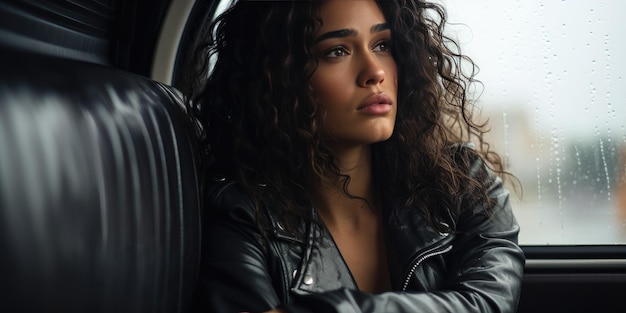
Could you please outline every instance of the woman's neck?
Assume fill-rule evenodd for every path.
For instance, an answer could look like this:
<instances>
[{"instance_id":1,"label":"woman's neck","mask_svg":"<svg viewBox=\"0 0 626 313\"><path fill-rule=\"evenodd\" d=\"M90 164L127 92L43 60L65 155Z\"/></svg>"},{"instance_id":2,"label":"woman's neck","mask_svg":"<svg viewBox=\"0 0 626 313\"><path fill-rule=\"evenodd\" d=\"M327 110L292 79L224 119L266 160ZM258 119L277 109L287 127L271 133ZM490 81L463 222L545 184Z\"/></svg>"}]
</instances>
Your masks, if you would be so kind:
<instances>
[{"instance_id":1,"label":"woman's neck","mask_svg":"<svg viewBox=\"0 0 626 313\"><path fill-rule=\"evenodd\" d=\"M372 158L370 145L360 147L335 154L341 175L346 175L350 177L349 183L345 186L343 177L336 178L329 175L319 178L318 183L314 191L314 196L313 203L318 213L323 219L325 223L334 223L340 221L352 221L357 223L362 214L371 214L376 212L377 202L372 174Z\"/></svg>"}]
</instances>

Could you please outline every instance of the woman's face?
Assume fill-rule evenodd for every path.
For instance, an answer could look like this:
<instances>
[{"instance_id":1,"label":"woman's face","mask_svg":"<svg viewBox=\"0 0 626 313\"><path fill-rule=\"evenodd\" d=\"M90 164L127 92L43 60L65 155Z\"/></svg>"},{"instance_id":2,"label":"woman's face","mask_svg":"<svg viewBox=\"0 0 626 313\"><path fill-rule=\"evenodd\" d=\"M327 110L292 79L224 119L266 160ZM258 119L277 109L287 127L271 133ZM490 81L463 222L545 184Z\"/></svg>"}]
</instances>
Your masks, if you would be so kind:
<instances>
[{"instance_id":1,"label":"woman's face","mask_svg":"<svg viewBox=\"0 0 626 313\"><path fill-rule=\"evenodd\" d=\"M364 145L386 140L391 136L394 128L397 109L397 69L395 61L389 49L392 34L381 11L374 0L331 0L325 2L320 9L322 24L317 34L313 49L318 59L319 64L309 83L311 87L319 98L326 117L322 126L331 147L343 149L358 145Z\"/></svg>"}]
</instances>

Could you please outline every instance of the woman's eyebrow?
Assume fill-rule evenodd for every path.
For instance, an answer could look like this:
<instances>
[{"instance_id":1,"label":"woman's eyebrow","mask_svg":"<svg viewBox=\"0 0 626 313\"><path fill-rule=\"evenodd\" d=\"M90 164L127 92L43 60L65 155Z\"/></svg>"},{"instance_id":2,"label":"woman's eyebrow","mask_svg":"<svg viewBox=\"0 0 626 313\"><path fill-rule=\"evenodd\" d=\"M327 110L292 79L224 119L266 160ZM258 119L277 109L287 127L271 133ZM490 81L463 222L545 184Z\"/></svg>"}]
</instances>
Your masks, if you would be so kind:
<instances>
[{"instance_id":1,"label":"woman's eyebrow","mask_svg":"<svg viewBox=\"0 0 626 313\"><path fill-rule=\"evenodd\" d=\"M355 29L341 29L339 30L331 31L323 34L318 37L315 41L315 43L328 39L333 38L343 38L351 36L357 36L359 32ZM370 29L370 33L375 33L390 29L389 23L381 23L373 25Z\"/></svg>"},{"instance_id":2,"label":"woman's eyebrow","mask_svg":"<svg viewBox=\"0 0 626 313\"><path fill-rule=\"evenodd\" d=\"M328 39L333 38L342 38L350 36L356 36L358 35L358 31L354 29L341 29L339 30L331 31L323 34L318 37L315 41L315 43Z\"/></svg>"},{"instance_id":3,"label":"woman's eyebrow","mask_svg":"<svg viewBox=\"0 0 626 313\"><path fill-rule=\"evenodd\" d=\"M370 28L370 33L375 33L390 29L390 27L388 23L382 23L374 25Z\"/></svg>"}]
</instances>

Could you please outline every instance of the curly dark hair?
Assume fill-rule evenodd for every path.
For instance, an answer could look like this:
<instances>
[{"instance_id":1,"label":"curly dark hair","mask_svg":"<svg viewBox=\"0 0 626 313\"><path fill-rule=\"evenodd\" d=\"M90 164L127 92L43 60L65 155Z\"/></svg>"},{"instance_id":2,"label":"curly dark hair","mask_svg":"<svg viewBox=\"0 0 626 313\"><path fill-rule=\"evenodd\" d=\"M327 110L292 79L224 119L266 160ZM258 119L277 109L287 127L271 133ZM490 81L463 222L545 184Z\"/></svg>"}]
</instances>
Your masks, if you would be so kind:
<instances>
[{"instance_id":1,"label":"curly dark hair","mask_svg":"<svg viewBox=\"0 0 626 313\"><path fill-rule=\"evenodd\" d=\"M238 2L202 31L192 62L195 70L188 73L195 79L183 89L190 96L199 120L205 127L201 145L205 152L206 176L223 175L235 179L253 197L259 209L262 204L290 230L295 232L298 220L309 217L313 177L331 172L344 181L344 189L350 178L342 175L330 150L324 141L320 129L323 113L307 83L318 65L312 49L316 31L320 28L319 8L322 1L242 1ZM390 139L373 145L374 179L392 184L403 202L424 211L433 227L439 229L438 216L444 206L456 213L490 201L480 177L469 177L469 165L472 158L481 157L491 169L500 174L505 173L499 157L483 140L485 124L473 121L473 103L468 97L468 88L478 82L473 79L478 69L471 59L461 54L456 42L445 35L446 13L441 5L420 0L377 0L392 32L391 50L398 66L398 110L395 130ZM462 149L462 143L475 142L477 149ZM207 76L211 56L217 56L211 74Z\"/></svg>"}]
</instances>

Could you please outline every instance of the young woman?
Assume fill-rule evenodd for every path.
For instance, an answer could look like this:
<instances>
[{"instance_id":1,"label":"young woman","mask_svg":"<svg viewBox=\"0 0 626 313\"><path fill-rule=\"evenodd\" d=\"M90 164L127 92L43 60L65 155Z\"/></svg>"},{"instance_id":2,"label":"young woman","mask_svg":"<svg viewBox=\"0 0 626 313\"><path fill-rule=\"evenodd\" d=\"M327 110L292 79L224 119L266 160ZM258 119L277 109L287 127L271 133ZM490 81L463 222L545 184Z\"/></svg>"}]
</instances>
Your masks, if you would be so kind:
<instances>
[{"instance_id":1,"label":"young woman","mask_svg":"<svg viewBox=\"0 0 626 313\"><path fill-rule=\"evenodd\" d=\"M516 309L525 259L517 243L518 228L500 177L504 173L498 157L482 140L482 127L472 120L470 101L466 97L472 76L463 74L461 63L473 65L442 32L446 21L443 7L424 0L241 1L216 20L198 51L205 62L198 69L206 70L209 54L218 57L207 80L198 79L188 90L204 128L203 147L206 154L206 210L201 269L193 309L199 312L259 312L270 310L285 312L512 312Z\"/></svg>"}]
</instances>

